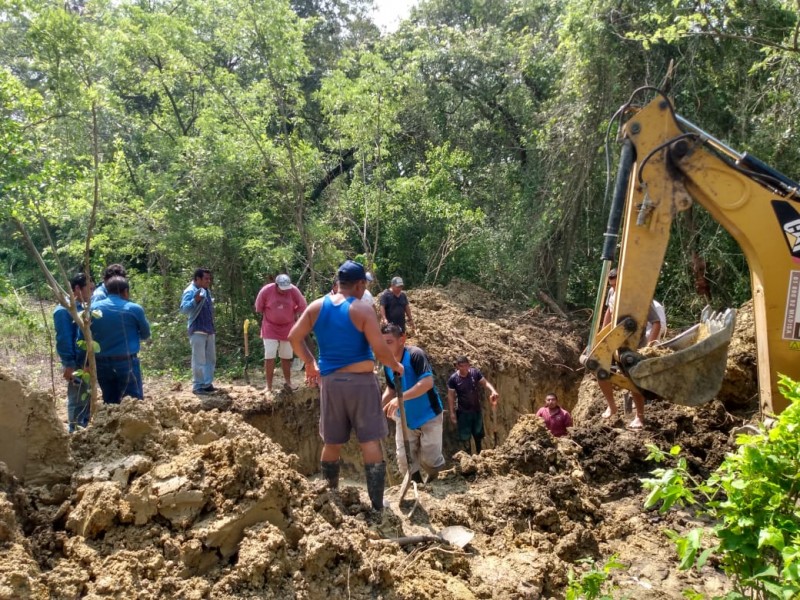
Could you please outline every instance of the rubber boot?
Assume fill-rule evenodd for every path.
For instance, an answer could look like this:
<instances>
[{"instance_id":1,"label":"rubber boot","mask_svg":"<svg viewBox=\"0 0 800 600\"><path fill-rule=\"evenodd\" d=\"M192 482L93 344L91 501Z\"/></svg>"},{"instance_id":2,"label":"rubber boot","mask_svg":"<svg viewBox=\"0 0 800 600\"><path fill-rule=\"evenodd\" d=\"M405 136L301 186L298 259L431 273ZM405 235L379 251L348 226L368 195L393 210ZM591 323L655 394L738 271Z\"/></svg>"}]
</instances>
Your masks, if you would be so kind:
<instances>
[{"instance_id":1,"label":"rubber boot","mask_svg":"<svg viewBox=\"0 0 800 600\"><path fill-rule=\"evenodd\" d=\"M480 454L482 450L482 438L475 438L475 446L476 454Z\"/></svg>"},{"instance_id":2,"label":"rubber boot","mask_svg":"<svg viewBox=\"0 0 800 600\"><path fill-rule=\"evenodd\" d=\"M338 489L340 469L340 461L320 461L321 471L323 476L327 482L329 489L334 490Z\"/></svg>"},{"instance_id":3,"label":"rubber boot","mask_svg":"<svg viewBox=\"0 0 800 600\"><path fill-rule=\"evenodd\" d=\"M383 510L383 497L385 484L386 466L385 461L380 463L366 464L365 468L367 488L368 493L373 509L379 511Z\"/></svg>"}]
</instances>

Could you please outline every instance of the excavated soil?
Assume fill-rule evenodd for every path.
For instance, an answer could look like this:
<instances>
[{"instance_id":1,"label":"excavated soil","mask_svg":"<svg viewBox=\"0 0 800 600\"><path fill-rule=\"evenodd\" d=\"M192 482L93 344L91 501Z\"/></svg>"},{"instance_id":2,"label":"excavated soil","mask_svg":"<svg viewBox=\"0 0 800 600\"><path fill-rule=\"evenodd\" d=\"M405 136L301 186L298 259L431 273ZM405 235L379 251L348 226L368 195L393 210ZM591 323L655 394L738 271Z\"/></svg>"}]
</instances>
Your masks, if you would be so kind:
<instances>
[{"instance_id":1,"label":"excavated soil","mask_svg":"<svg viewBox=\"0 0 800 600\"><path fill-rule=\"evenodd\" d=\"M488 449L478 456L458 452L453 430L445 430L447 469L438 479L417 489L418 505L409 519L413 491L400 509L397 486L387 490L388 509L379 525L369 513L357 445L346 447L347 477L338 493L330 493L315 476L319 454L317 390L308 388L268 396L240 381L201 401L168 381L146 388L146 401L101 407L90 429L66 437L54 403L6 375L0 376L0 407L5 421L0 445L0 553L0 599L35 598L563 598L570 570L585 571L584 557L602 562L615 553L626 568L612 572L614 598L681 598L688 587L712 596L730 588L724 576L708 564L700 574L679 573L673 550L661 530L695 527L694 516L676 509L664 516L642 510L641 478L652 469L644 444L681 445L695 474L707 475L731 448L730 431L743 422L727 410L748 406L746 386L734 382L725 396L696 409L654 401L646 406L648 426L643 432L626 431L622 419L608 424L599 417L605 403L594 381L584 377L577 360L586 326L534 311L515 311L478 288L457 282L447 287L409 292L418 330L412 341L430 353L441 395L455 355L467 354L502 395L496 415L486 411ZM554 439L533 414L548 391L556 391L577 421L568 438ZM433 534L450 525L467 526L476 536L464 549L433 542L403 547L380 540L385 536ZM754 379L752 332L736 330L736 369ZM393 442L387 440L387 453L393 461Z\"/></svg>"}]
</instances>

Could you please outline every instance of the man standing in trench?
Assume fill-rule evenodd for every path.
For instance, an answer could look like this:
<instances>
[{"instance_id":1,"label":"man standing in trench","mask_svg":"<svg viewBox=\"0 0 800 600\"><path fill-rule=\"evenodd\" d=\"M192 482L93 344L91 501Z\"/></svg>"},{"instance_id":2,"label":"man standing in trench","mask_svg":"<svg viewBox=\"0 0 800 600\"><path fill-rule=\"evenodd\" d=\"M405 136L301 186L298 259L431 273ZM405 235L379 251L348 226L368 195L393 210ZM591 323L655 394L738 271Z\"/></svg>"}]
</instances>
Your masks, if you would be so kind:
<instances>
[{"instance_id":1,"label":"man standing in trench","mask_svg":"<svg viewBox=\"0 0 800 600\"><path fill-rule=\"evenodd\" d=\"M639 343L639 348L649 345L659 339L661 328L661 321L654 302L652 300L648 309L647 322L648 329L642 332L642 336ZM611 381L598 379L598 385L607 403L607 408L601 415L603 419L611 419L615 417L618 411ZM603 318L602 327L607 327L611 322L614 309L616 293L617 269L613 269L609 272L608 281L609 291L607 299L607 308ZM635 415L627 428L633 430L640 430L644 428L644 410L645 402L644 397L638 392L631 390L630 394L635 408Z\"/></svg>"},{"instance_id":2,"label":"man standing in trench","mask_svg":"<svg viewBox=\"0 0 800 600\"><path fill-rule=\"evenodd\" d=\"M404 374L401 380L411 455L410 460L405 454L403 424L400 417L394 374L390 369L383 367L387 385L382 400L387 417L393 418L396 423L396 449L399 469L403 475L410 469L412 479L421 483L420 467L424 470L430 478L435 478L446 462L442 452L443 412L442 404L434 385L433 371L427 356L421 348L414 346L406 346L406 335L396 324L385 324L381 329L385 341L395 357L404 366Z\"/></svg>"},{"instance_id":3,"label":"man standing in trench","mask_svg":"<svg viewBox=\"0 0 800 600\"><path fill-rule=\"evenodd\" d=\"M489 390L491 407L494 412L499 399L499 395L494 387L482 374L478 369L472 367L467 356L459 356L455 363L456 370L448 380L448 407L451 423L457 426L459 439L467 453L471 453L471 437L475 439L476 455L482 451L482 440L485 434L481 403L481 394L479 386Z\"/></svg>"},{"instance_id":4,"label":"man standing in trench","mask_svg":"<svg viewBox=\"0 0 800 600\"><path fill-rule=\"evenodd\" d=\"M309 386L319 385L321 389L319 430L324 443L321 458L321 471L330 489L338 488L341 448L349 440L352 428L356 432L365 465L367 489L372 507L377 511L382 511L386 469L380 441L388 434L388 427L381 406L381 392L373 369L375 357L394 372L403 374L403 366L396 360L383 339L373 309L358 300L362 297L367 281L365 269L360 263L348 260L338 268L339 291L335 294L329 294L312 302L292 328L289 339L295 352L305 364L306 381ZM306 336L312 331L316 334L319 348L319 361L315 360L306 343Z\"/></svg>"}]
</instances>

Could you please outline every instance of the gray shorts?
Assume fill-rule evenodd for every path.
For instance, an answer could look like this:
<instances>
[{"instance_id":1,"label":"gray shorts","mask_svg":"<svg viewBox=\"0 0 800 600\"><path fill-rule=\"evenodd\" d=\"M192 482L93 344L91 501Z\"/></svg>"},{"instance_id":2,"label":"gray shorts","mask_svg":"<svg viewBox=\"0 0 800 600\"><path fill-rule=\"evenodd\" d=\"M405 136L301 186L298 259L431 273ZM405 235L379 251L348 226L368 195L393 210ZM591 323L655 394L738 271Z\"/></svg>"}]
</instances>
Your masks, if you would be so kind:
<instances>
[{"instance_id":1,"label":"gray shorts","mask_svg":"<svg viewBox=\"0 0 800 600\"><path fill-rule=\"evenodd\" d=\"M358 441L362 443L379 440L388 435L388 424L381 407L381 394L376 375L370 371L369 373L334 373L321 377L321 402L319 431L324 443L337 445L346 443L350 439L351 430L355 429Z\"/></svg>"}]
</instances>

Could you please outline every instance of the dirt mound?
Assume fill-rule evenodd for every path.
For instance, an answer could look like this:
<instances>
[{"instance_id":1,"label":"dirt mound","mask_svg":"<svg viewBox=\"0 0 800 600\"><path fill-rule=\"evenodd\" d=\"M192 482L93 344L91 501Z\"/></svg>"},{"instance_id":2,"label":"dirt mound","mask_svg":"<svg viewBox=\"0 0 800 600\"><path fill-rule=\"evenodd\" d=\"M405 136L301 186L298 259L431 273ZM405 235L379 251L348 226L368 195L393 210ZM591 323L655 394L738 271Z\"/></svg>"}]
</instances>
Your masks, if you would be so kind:
<instances>
[{"instance_id":1,"label":"dirt mound","mask_svg":"<svg viewBox=\"0 0 800 600\"><path fill-rule=\"evenodd\" d=\"M127 597L234 598L261 590L261 597L327 597L346 582L355 597L391 584L390 567L401 551L379 553L367 543L373 535L362 519L348 517L344 506L296 472L293 461L276 444L234 415L211 412L188 413L174 399L158 398L148 402L125 401L122 405L103 407L89 429L71 437L73 453L81 467L72 476L72 485L55 493L49 488L30 488L21 496L18 482L5 472L0 481L0 598L40 597L65 598L122 593ZM361 504L356 490L354 504Z\"/></svg>"},{"instance_id":2,"label":"dirt mound","mask_svg":"<svg viewBox=\"0 0 800 600\"><path fill-rule=\"evenodd\" d=\"M53 398L46 393L34 391L11 375L7 370L0 370L0 455L0 459L14 475L30 485L45 485L68 481L72 468L67 435L58 418Z\"/></svg>"},{"instance_id":3,"label":"dirt mound","mask_svg":"<svg viewBox=\"0 0 800 600\"><path fill-rule=\"evenodd\" d=\"M409 519L410 503L397 506L397 487L387 490L388 509L383 524L371 523L357 445L351 443L344 455L355 477L334 494L312 478L319 460L318 390L265 395L249 385L221 385L222 393L201 400L171 383L148 387L146 401L103 407L90 428L66 438L68 445L53 452L56 464L67 459L65 483L24 484L0 464L0 598L134 597L139 598L536 598L562 597L570 569L582 570L577 559L604 560L616 552L628 568L614 575L615 597L680 598L685 588L717 596L729 588L724 576L707 565L699 576L679 572L657 516L642 512L641 478L651 470L645 443L682 446L695 473L705 475L729 448L729 431L741 421L729 415L720 401L694 410L657 401L647 404L648 430L628 432L622 420L607 424L598 417L605 404L594 380L580 378L581 326L537 311L518 311L468 283L456 282L447 287L408 292L418 330L412 341L429 352L442 398L455 355L467 354L501 393L497 414L486 408L487 450L477 457L458 451L453 429L445 430L448 469L437 480L417 488L419 504ZM405 547L377 542L380 536L431 534L451 525L467 526L477 534L464 550L433 543ZM572 408L576 423L568 438L554 439L533 414L548 390L557 392L564 406ZM691 527L689 518L669 515L671 529ZM393 441L387 441L391 463Z\"/></svg>"},{"instance_id":4,"label":"dirt mound","mask_svg":"<svg viewBox=\"0 0 800 600\"><path fill-rule=\"evenodd\" d=\"M744 410L755 411L758 407L758 386L756 364L756 347L753 303L751 299L737 310L735 329L728 352L725 377L717 397L723 404L731 410Z\"/></svg>"}]
</instances>

